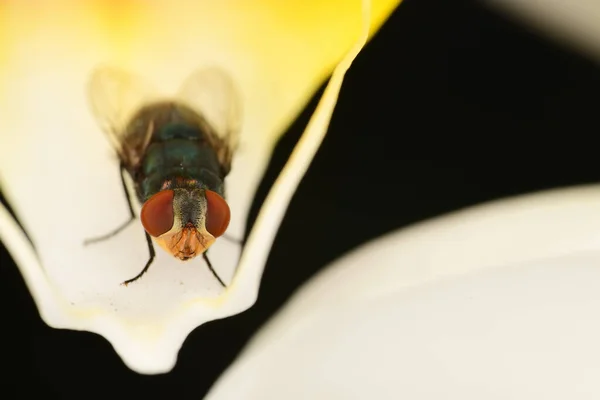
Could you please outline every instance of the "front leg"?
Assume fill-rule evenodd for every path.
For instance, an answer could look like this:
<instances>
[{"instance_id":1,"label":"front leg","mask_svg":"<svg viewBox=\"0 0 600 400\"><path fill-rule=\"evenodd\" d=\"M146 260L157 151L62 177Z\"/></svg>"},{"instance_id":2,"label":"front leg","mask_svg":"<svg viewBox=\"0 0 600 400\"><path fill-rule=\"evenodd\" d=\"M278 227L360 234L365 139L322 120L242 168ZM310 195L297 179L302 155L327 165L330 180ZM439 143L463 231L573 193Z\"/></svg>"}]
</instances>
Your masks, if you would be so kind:
<instances>
[{"instance_id":1,"label":"front leg","mask_svg":"<svg viewBox=\"0 0 600 400\"><path fill-rule=\"evenodd\" d=\"M152 242L152 240L147 232L145 232L145 235L147 242L149 253L149 258L146 264L140 273L134 277L123 282L122 281L122 285L126 286L131 283L139 279L143 275L147 272L155 257L155 251Z\"/></svg>"},{"instance_id":2,"label":"front leg","mask_svg":"<svg viewBox=\"0 0 600 400\"><path fill-rule=\"evenodd\" d=\"M225 288L228 288L218 275L214 269L207 255L207 251L206 250L203 254L203 258L206 262L208 266L209 269L221 285Z\"/></svg>"}]
</instances>

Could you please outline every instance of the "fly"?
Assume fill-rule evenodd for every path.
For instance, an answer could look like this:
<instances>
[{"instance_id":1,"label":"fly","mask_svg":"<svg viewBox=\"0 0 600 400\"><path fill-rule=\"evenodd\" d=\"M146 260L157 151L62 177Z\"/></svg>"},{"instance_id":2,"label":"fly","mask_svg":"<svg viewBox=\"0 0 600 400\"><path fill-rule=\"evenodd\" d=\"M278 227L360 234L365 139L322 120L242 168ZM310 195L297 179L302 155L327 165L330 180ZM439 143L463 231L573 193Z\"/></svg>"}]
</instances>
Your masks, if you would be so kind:
<instances>
[{"instance_id":1,"label":"fly","mask_svg":"<svg viewBox=\"0 0 600 400\"><path fill-rule=\"evenodd\" d=\"M137 199L142 205L140 215L149 251L149 259L137 275L123 282L125 286L135 281L147 272L155 257L153 241L179 260L189 260L201 254L211 272L222 286L227 287L214 269L207 255L208 248L227 230L230 219L230 210L225 198L224 180L230 171L232 157L237 145L239 129L239 105L232 81L225 72L217 68L209 68L197 71L185 80L176 96L169 98L160 96L141 78L121 70L105 67L95 71L90 79L88 91L92 111L101 128L107 135L120 160L120 176L130 215L127 221L112 231L102 236L86 240L86 244L102 241L113 237L129 225L136 217L125 179L125 173L133 179Z\"/></svg>"}]
</instances>

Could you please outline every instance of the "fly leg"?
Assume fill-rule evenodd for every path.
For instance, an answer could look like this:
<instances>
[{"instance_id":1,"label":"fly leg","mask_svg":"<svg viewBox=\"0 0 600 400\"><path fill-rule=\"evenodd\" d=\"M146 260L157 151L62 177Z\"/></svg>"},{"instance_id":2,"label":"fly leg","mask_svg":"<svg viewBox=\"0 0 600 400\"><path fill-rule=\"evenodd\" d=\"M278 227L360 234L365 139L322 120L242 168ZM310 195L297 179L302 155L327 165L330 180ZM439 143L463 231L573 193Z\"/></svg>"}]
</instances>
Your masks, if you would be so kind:
<instances>
[{"instance_id":1,"label":"fly leg","mask_svg":"<svg viewBox=\"0 0 600 400\"><path fill-rule=\"evenodd\" d=\"M243 240L241 239L237 239L230 236L226 234L223 234L221 237L229 241L239 245L243 244Z\"/></svg>"},{"instance_id":2,"label":"fly leg","mask_svg":"<svg viewBox=\"0 0 600 400\"><path fill-rule=\"evenodd\" d=\"M123 282L122 281L122 285L126 286L142 277L147 271L154 260L155 256L155 251L153 246L152 241L148 233L145 232L145 236L147 241L149 253L149 258L146 264L140 273L138 274L134 277Z\"/></svg>"},{"instance_id":3,"label":"fly leg","mask_svg":"<svg viewBox=\"0 0 600 400\"><path fill-rule=\"evenodd\" d=\"M203 258L206 262L208 266L209 269L214 276L224 288L228 288L227 287L225 284L217 274L208 258L207 253L207 251L206 250L203 254Z\"/></svg>"},{"instance_id":4,"label":"fly leg","mask_svg":"<svg viewBox=\"0 0 600 400\"><path fill-rule=\"evenodd\" d=\"M129 211L129 216L128 220L112 231L104 235L98 237L86 239L84 242L84 246L90 244L100 242L108 239L116 235L126 228L136 217L132 206L131 197L126 184L124 175L126 171L123 163L121 163L120 166L121 183L125 194Z\"/></svg>"}]
</instances>

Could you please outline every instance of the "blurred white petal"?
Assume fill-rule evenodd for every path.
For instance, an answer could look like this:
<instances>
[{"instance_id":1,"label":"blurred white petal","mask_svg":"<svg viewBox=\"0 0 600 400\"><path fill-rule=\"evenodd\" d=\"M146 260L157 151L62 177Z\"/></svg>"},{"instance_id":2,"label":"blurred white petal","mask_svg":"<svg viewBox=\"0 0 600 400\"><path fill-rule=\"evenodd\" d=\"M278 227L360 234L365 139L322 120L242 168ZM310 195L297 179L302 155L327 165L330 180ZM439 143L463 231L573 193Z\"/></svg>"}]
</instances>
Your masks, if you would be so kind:
<instances>
[{"instance_id":1,"label":"blurred white petal","mask_svg":"<svg viewBox=\"0 0 600 400\"><path fill-rule=\"evenodd\" d=\"M553 39L573 47L594 57L600 59L600 13L600 2L595 0L483 0L496 8L520 19L539 30Z\"/></svg>"},{"instance_id":2,"label":"blurred white petal","mask_svg":"<svg viewBox=\"0 0 600 400\"><path fill-rule=\"evenodd\" d=\"M208 398L212 400L237 398L266 400L275 399L450 399L600 399L600 318L600 186L587 186L518 197L476 207L390 234L363 246L337 261L298 292L280 313L259 332L239 358L214 386Z\"/></svg>"},{"instance_id":3,"label":"blurred white petal","mask_svg":"<svg viewBox=\"0 0 600 400\"><path fill-rule=\"evenodd\" d=\"M170 371L183 340L197 325L243 311L254 304L265 260L290 198L325 133L341 80L333 82L311 126L268 197L249 237L233 282L223 294L201 259L183 264L157 248L157 259L142 279L126 288L118 284L137 273L148 258L142 227L137 223L109 241L83 248L83 240L109 231L127 219L127 210L119 180L117 162L106 138L92 118L84 92L90 72L99 64L113 65L144 76L166 94L172 94L191 71L206 65L215 65L229 72L241 91L243 114L240 148L226 182L232 219L228 235L241 237L252 198L277 138L361 33L361 1L320 2L238 1L149 2L79 1L35 2L7 1L0 4L0 174L2 188L35 246L36 254L5 210L0 208L0 236L20 268L45 322L54 327L93 331L106 337L129 367L145 374ZM238 245L221 239L211 249L211 259L221 277L230 283L240 255ZM382 0L373 2L371 25L373 33L399 2Z\"/></svg>"}]
</instances>

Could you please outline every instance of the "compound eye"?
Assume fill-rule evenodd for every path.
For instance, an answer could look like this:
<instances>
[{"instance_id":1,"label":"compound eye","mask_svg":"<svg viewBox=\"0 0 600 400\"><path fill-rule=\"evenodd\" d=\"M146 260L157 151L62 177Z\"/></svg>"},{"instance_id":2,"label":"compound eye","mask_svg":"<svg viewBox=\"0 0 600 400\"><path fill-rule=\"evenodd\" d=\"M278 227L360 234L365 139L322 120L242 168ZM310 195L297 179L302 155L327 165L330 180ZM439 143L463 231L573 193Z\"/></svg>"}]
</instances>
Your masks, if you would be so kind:
<instances>
[{"instance_id":1,"label":"compound eye","mask_svg":"<svg viewBox=\"0 0 600 400\"><path fill-rule=\"evenodd\" d=\"M224 234L228 227L230 220L230 209L227 203L220 195L213 191L209 190L205 190L205 194L207 202L207 209L205 226L207 231L216 238Z\"/></svg>"},{"instance_id":2,"label":"compound eye","mask_svg":"<svg viewBox=\"0 0 600 400\"><path fill-rule=\"evenodd\" d=\"M174 194L173 190L162 190L151 197L143 205L140 216L142 224L147 233L154 237L157 237L169 231L173 227L174 219L173 202Z\"/></svg>"}]
</instances>

